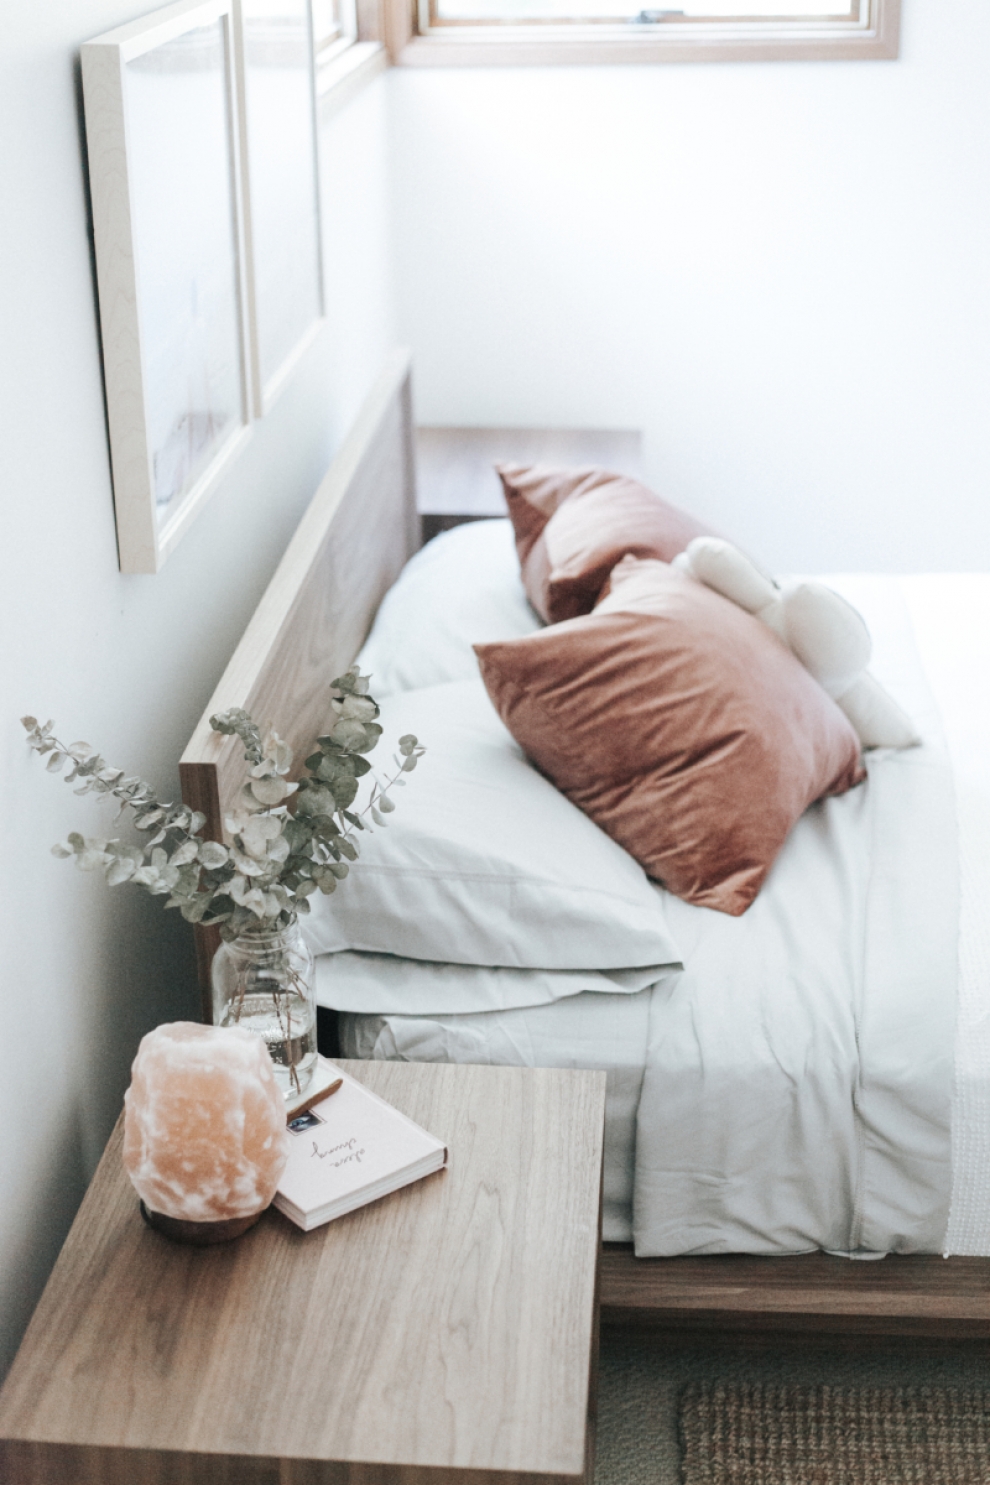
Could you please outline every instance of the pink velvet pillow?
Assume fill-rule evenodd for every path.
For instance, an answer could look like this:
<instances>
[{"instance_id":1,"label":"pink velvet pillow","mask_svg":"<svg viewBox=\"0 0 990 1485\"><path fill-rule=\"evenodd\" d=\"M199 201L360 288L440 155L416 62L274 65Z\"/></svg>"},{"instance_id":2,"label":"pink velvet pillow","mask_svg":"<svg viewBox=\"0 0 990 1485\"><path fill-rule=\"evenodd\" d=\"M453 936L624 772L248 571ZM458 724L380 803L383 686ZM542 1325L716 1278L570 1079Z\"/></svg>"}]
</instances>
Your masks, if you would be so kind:
<instances>
[{"instance_id":1,"label":"pink velvet pillow","mask_svg":"<svg viewBox=\"0 0 990 1485\"><path fill-rule=\"evenodd\" d=\"M603 589L613 566L626 554L670 562L696 536L714 534L689 515L655 495L638 481L595 468L560 469L549 466L496 465L505 493L527 596L539 615L551 623L590 612Z\"/></svg>"},{"instance_id":2,"label":"pink velvet pillow","mask_svg":"<svg viewBox=\"0 0 990 1485\"><path fill-rule=\"evenodd\" d=\"M756 618L688 576L662 562L626 557L612 572L611 591L594 612L523 638L475 646L486 687L503 721L540 770L673 893L692 902L739 916L752 903L793 824L813 800L849 789L865 777L856 735L845 716L777 636Z\"/></svg>"}]
</instances>

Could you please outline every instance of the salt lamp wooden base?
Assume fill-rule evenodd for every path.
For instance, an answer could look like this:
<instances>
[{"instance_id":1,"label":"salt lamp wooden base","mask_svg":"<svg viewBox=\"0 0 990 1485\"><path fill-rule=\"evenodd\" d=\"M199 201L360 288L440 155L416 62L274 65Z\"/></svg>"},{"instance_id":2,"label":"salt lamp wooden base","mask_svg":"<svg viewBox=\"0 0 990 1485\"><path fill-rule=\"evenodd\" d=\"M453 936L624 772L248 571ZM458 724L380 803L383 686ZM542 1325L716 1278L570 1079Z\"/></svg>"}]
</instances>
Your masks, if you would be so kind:
<instances>
[{"instance_id":1,"label":"salt lamp wooden base","mask_svg":"<svg viewBox=\"0 0 990 1485\"><path fill-rule=\"evenodd\" d=\"M246 1217L214 1221L197 1221L174 1218L148 1209L142 1199L140 1206L142 1218L148 1225L174 1241L200 1246L214 1245L235 1239L255 1225L263 1214L261 1211Z\"/></svg>"}]
</instances>

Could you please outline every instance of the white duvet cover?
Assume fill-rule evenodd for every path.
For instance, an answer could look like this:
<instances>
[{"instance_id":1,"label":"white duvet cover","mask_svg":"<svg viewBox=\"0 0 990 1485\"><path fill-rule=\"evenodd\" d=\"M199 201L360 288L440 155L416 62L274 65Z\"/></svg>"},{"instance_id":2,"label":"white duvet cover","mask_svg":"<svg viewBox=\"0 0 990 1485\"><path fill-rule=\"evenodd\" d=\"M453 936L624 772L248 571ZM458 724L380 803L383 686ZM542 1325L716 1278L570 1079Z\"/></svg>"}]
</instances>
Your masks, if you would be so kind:
<instances>
[{"instance_id":1,"label":"white duvet cover","mask_svg":"<svg viewBox=\"0 0 990 1485\"><path fill-rule=\"evenodd\" d=\"M607 1237L634 1235L637 1253L794 1252L816 1248L861 1255L889 1251L990 1253L990 774L990 577L933 576L922 578L845 577L829 580L863 611L875 639L874 673L912 714L926 741L918 750L870 753L867 786L813 807L798 824L754 907L738 920L668 899L669 922L687 967L640 994L584 993L541 1006L462 1016L346 1017L350 1048L364 1055L611 1067ZM635 1173L632 1214L628 1208L630 1170Z\"/></svg>"},{"instance_id":2,"label":"white duvet cover","mask_svg":"<svg viewBox=\"0 0 990 1485\"><path fill-rule=\"evenodd\" d=\"M945 1253L990 1256L990 578L979 573L951 576L925 575L900 580L914 622L921 656L939 707L953 770L959 837L960 908L959 921L959 973L952 1122L952 1196Z\"/></svg>"}]
</instances>

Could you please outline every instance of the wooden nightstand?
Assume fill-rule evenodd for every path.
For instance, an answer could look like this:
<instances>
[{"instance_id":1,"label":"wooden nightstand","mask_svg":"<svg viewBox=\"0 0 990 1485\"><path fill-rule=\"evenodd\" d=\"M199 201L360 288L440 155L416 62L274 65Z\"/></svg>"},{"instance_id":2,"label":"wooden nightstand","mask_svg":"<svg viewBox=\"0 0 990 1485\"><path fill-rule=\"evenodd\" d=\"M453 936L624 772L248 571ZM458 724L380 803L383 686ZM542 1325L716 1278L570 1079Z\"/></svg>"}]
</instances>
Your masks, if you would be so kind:
<instances>
[{"instance_id":1,"label":"wooden nightstand","mask_svg":"<svg viewBox=\"0 0 990 1485\"><path fill-rule=\"evenodd\" d=\"M596 1072L348 1062L350 1072L449 1143L450 1168L306 1235L272 1209L255 1229L232 1244L208 1250L178 1246L143 1225L120 1159L121 1127L113 1135L0 1396L0 1477L10 1485L313 1485L431 1485L435 1480L490 1485L591 1480L597 1341L597 1284L605 1076Z\"/></svg>"},{"instance_id":2,"label":"wooden nightstand","mask_svg":"<svg viewBox=\"0 0 990 1485\"><path fill-rule=\"evenodd\" d=\"M640 473L641 435L634 431L484 428L421 427L416 430L417 504L421 515L424 544L440 532L467 521L505 515L505 501L493 467L496 462L547 463L565 466L594 465L636 477Z\"/></svg>"}]
</instances>

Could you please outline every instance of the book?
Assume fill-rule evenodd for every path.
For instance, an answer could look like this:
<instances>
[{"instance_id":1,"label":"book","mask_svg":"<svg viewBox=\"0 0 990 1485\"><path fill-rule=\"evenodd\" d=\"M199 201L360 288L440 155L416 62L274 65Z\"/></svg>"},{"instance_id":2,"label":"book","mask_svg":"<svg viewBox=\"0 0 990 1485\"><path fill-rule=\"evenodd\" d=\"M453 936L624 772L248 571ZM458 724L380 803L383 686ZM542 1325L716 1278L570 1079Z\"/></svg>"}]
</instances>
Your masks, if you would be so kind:
<instances>
[{"instance_id":1,"label":"book","mask_svg":"<svg viewBox=\"0 0 990 1485\"><path fill-rule=\"evenodd\" d=\"M307 1232L443 1168L447 1159L446 1145L341 1069L321 1059L316 1076L325 1077L328 1086L341 1079L340 1089L295 1118L289 1117L290 1155L272 1203L297 1225Z\"/></svg>"}]
</instances>

